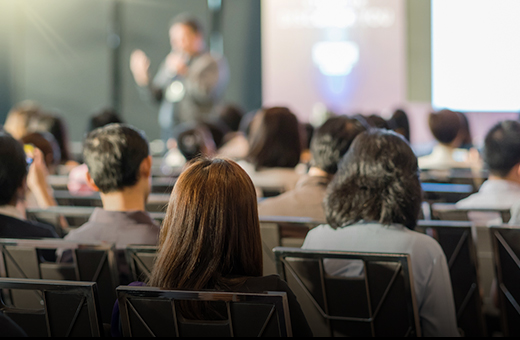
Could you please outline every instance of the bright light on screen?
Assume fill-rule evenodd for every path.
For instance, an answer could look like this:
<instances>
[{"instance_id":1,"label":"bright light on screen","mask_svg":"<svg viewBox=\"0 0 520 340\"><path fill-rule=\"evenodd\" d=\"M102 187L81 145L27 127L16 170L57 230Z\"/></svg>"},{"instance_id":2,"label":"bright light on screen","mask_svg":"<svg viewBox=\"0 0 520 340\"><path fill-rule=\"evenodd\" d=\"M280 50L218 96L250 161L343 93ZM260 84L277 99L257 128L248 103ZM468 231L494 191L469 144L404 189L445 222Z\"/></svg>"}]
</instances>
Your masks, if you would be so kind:
<instances>
[{"instance_id":1,"label":"bright light on screen","mask_svg":"<svg viewBox=\"0 0 520 340\"><path fill-rule=\"evenodd\" d=\"M289 105L303 120L325 107L339 113L378 112L392 106L401 104L405 96L405 83L404 4L401 0L262 0L263 78L263 97L265 106L278 105Z\"/></svg>"},{"instance_id":2,"label":"bright light on screen","mask_svg":"<svg viewBox=\"0 0 520 340\"><path fill-rule=\"evenodd\" d=\"M501 112L520 111L520 33L520 19L520 0L431 0L432 17L432 105L436 108L448 108L460 111L479 112Z\"/></svg>"}]
</instances>

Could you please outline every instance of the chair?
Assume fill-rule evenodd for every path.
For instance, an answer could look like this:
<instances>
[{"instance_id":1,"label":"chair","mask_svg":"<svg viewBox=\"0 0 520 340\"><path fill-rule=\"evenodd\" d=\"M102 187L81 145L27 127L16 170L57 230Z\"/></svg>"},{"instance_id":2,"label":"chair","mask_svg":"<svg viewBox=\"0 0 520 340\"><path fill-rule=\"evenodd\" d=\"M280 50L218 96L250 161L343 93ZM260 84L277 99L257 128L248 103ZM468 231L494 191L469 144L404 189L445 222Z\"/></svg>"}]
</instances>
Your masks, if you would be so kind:
<instances>
[{"instance_id":1,"label":"chair","mask_svg":"<svg viewBox=\"0 0 520 340\"><path fill-rule=\"evenodd\" d=\"M472 213L483 214L494 214L502 218L503 223L507 223L510 219L511 216L510 209L465 209L457 208L455 203L432 203L431 207L433 219L453 221L468 221L472 220Z\"/></svg>"},{"instance_id":2,"label":"chair","mask_svg":"<svg viewBox=\"0 0 520 340\"><path fill-rule=\"evenodd\" d=\"M291 326L286 292L244 293L213 291L196 291L162 290L157 288L147 287L119 286L117 291L121 317L122 332L124 337L198 337L217 337L221 336L230 337L281 337L292 336L292 330ZM223 317L218 320L214 318L207 320L190 320L183 317L179 306L188 301L194 302L201 301L222 311Z\"/></svg>"},{"instance_id":3,"label":"chair","mask_svg":"<svg viewBox=\"0 0 520 340\"><path fill-rule=\"evenodd\" d=\"M0 309L25 331L29 337L98 337L103 336L103 326L100 316L97 286L96 282L87 282L65 281L22 279L0 278L0 288L3 292L0 296ZM29 308L20 308L12 305L9 301L9 295L6 291L12 290L23 291L29 294L37 293L41 303L37 309Z\"/></svg>"},{"instance_id":4,"label":"chair","mask_svg":"<svg viewBox=\"0 0 520 340\"><path fill-rule=\"evenodd\" d=\"M424 194L424 200L431 204L437 202L451 203L455 203L462 199L463 199L475 192L474 187L469 184L439 183L431 183L423 182L421 183Z\"/></svg>"},{"instance_id":5,"label":"chair","mask_svg":"<svg viewBox=\"0 0 520 340\"><path fill-rule=\"evenodd\" d=\"M12 239L0 239L0 276L10 278L43 279L65 281L85 281L97 283L101 312L104 323L110 323L111 313L116 297L115 289L119 284L119 272L116 261L113 245L101 244L94 244L71 242L59 239L40 239L34 240ZM13 305L20 307L30 307L39 306L40 298L35 299L35 295L22 292L12 291ZM63 257L70 256L70 261L64 262L57 262L49 261L49 257L53 257L57 250L63 251Z\"/></svg>"},{"instance_id":6,"label":"chair","mask_svg":"<svg viewBox=\"0 0 520 340\"><path fill-rule=\"evenodd\" d=\"M483 301L480 288L479 266L473 233L474 228L472 222L456 221L440 221L436 220L428 221L420 220L414 230L421 232L430 236L437 240L445 253L449 268L457 316L458 326L462 330L465 337L480 337L487 336L487 333L483 310Z\"/></svg>"},{"instance_id":7,"label":"chair","mask_svg":"<svg viewBox=\"0 0 520 340\"><path fill-rule=\"evenodd\" d=\"M285 280L297 297L315 336L323 337L342 336L386 336L408 337L421 336L420 324L414 289L410 258L408 254L394 254L304 250L297 248L277 247L273 249L276 258L277 268L281 278ZM347 264L361 269L359 275L349 276L330 274L331 267L347 267Z\"/></svg>"},{"instance_id":8,"label":"chair","mask_svg":"<svg viewBox=\"0 0 520 340\"><path fill-rule=\"evenodd\" d=\"M515 337L520 336L520 270L520 226L511 226L501 225L499 226L491 226L489 230L491 236L494 254L494 264L496 273L497 283L498 297L503 337Z\"/></svg>"},{"instance_id":9,"label":"chair","mask_svg":"<svg viewBox=\"0 0 520 340\"><path fill-rule=\"evenodd\" d=\"M148 278L151 273L156 256L158 247L157 246L143 245L128 245L125 249L126 258L130 268L130 273L133 281L145 282Z\"/></svg>"},{"instance_id":10,"label":"chair","mask_svg":"<svg viewBox=\"0 0 520 340\"><path fill-rule=\"evenodd\" d=\"M301 247L306 234L311 229L325 222L323 221L317 221L310 218L300 217L270 216L260 216L260 225L262 241L263 253L264 275L277 274L275 259L272 249L278 246L282 246Z\"/></svg>"}]
</instances>

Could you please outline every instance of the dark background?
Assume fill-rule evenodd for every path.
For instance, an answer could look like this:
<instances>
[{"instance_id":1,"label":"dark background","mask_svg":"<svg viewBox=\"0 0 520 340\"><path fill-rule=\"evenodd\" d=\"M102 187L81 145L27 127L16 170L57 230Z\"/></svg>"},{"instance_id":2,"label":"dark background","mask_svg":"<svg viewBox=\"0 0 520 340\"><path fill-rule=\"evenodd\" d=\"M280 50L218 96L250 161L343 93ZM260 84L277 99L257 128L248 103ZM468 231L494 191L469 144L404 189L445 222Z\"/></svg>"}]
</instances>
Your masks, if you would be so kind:
<instances>
[{"instance_id":1,"label":"dark background","mask_svg":"<svg viewBox=\"0 0 520 340\"><path fill-rule=\"evenodd\" d=\"M259 108L262 102L261 39L261 0L9 0L0 0L0 124L4 122L6 114L13 105L25 99L37 100L45 109L54 110L63 115L68 122L71 141L80 141L86 129L86 123L89 116L103 107L112 106L119 110L125 121L144 130L151 141L160 135L157 119L157 107L142 101L138 96L128 65L131 51L135 48L142 48L150 57L152 75L169 50L168 23L176 14L187 11L197 15L206 27L209 47L219 50L219 45L210 43L210 33L217 37L220 33L223 43L223 53L229 62L231 78L225 100L239 105L247 111ZM406 0L408 27L407 31L408 51L408 96L410 101L430 101L430 60L429 15L430 1ZM209 7L211 3L221 3L221 8L214 11Z\"/></svg>"}]
</instances>

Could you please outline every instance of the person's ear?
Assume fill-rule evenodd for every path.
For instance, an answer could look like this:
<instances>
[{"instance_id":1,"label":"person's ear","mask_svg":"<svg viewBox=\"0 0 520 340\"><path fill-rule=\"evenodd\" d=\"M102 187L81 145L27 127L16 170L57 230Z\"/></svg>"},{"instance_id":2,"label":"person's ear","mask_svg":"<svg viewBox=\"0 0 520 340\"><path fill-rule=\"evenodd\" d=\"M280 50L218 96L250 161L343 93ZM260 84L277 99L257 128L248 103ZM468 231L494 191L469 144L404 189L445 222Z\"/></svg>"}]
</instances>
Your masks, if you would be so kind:
<instances>
[{"instance_id":1,"label":"person's ear","mask_svg":"<svg viewBox=\"0 0 520 340\"><path fill-rule=\"evenodd\" d=\"M86 175L87 185L94 191L98 192L100 191L99 189L92 178L89 172L87 172Z\"/></svg>"},{"instance_id":2,"label":"person's ear","mask_svg":"<svg viewBox=\"0 0 520 340\"><path fill-rule=\"evenodd\" d=\"M152 167L152 156L150 155L144 159L143 160L141 163L140 168L140 174L142 177L143 178L147 178L151 177Z\"/></svg>"}]
</instances>

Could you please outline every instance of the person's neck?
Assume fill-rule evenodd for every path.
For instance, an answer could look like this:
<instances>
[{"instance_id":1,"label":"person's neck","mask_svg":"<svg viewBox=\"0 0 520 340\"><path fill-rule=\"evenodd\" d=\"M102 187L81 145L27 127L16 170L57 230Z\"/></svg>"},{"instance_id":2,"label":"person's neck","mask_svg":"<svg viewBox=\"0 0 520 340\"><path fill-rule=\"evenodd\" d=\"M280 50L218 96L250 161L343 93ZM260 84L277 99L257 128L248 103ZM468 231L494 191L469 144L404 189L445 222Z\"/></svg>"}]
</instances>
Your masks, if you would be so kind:
<instances>
[{"instance_id":1,"label":"person's neck","mask_svg":"<svg viewBox=\"0 0 520 340\"><path fill-rule=\"evenodd\" d=\"M308 171L308 175L312 177L330 177L331 175L325 171L319 168L315 167L311 167Z\"/></svg>"},{"instance_id":2,"label":"person's neck","mask_svg":"<svg viewBox=\"0 0 520 340\"><path fill-rule=\"evenodd\" d=\"M496 175L491 174L488 176L488 180L503 180L520 184L520 177L515 175L511 173L504 177L503 177Z\"/></svg>"},{"instance_id":3,"label":"person's neck","mask_svg":"<svg viewBox=\"0 0 520 340\"><path fill-rule=\"evenodd\" d=\"M121 212L136 211L145 211L147 196L143 192L139 185L125 188L119 191L107 193L102 193L100 194L103 205L103 209L107 211L117 211Z\"/></svg>"}]
</instances>

